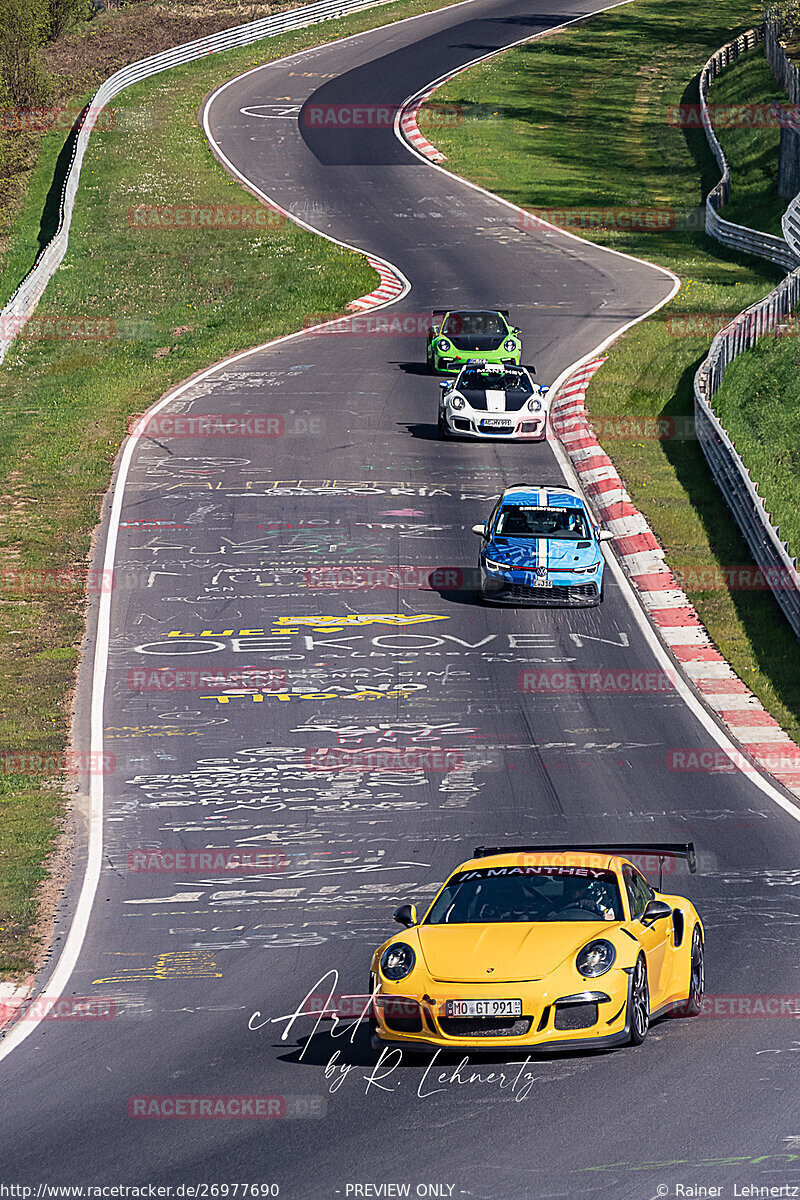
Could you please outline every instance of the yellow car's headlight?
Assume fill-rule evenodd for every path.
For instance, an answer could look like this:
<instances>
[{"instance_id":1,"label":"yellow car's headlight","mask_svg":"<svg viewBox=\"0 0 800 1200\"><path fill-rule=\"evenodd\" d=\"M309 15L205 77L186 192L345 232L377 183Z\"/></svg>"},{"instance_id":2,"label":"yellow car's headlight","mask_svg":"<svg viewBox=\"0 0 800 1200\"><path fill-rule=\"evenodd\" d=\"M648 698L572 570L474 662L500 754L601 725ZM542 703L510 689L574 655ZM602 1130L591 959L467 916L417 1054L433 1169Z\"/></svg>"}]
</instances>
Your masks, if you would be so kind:
<instances>
[{"instance_id":1,"label":"yellow car's headlight","mask_svg":"<svg viewBox=\"0 0 800 1200\"><path fill-rule=\"evenodd\" d=\"M380 960L380 969L385 978L391 981L397 981L403 979L413 970L415 963L415 953L410 945L400 942L390 945L383 953Z\"/></svg>"},{"instance_id":2,"label":"yellow car's headlight","mask_svg":"<svg viewBox=\"0 0 800 1200\"><path fill-rule=\"evenodd\" d=\"M610 942L604 939L598 939L589 943L580 950L576 958L576 967L579 973L586 977L594 978L605 974L612 966L616 957L616 950Z\"/></svg>"}]
</instances>

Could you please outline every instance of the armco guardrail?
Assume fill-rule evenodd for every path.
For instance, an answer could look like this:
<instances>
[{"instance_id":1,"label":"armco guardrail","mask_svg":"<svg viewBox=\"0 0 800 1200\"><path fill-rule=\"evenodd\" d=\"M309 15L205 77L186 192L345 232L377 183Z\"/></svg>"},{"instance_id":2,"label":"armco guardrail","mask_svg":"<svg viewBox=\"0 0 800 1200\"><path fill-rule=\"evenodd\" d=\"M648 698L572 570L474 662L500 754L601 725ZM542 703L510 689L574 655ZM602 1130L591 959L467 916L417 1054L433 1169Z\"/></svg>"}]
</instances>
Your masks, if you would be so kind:
<instances>
[{"instance_id":1,"label":"armco guardrail","mask_svg":"<svg viewBox=\"0 0 800 1200\"><path fill-rule=\"evenodd\" d=\"M796 636L800 637L800 582L796 560L790 557L748 471L729 436L716 415L711 402L721 384L728 365L766 333L778 329L782 317L790 313L800 301L800 242L787 235L786 240L725 221L717 211L729 200L731 185L731 170L713 127L707 101L710 82L731 62L763 41L765 31L755 28L719 49L706 63L700 77L701 117L706 135L721 172L721 180L706 198L706 232L727 246L763 257L791 273L764 299L743 312L715 336L708 355L697 372L694 383L696 432L709 467L747 542L757 565L763 570L777 600Z\"/></svg>"},{"instance_id":2,"label":"armco guardrail","mask_svg":"<svg viewBox=\"0 0 800 1200\"><path fill-rule=\"evenodd\" d=\"M791 119L787 121L782 120L779 155L778 194L782 197L793 197L800 189L800 130L798 126L798 102L800 98L800 73L789 58L781 39L787 34L791 35L800 19L800 8L795 0L790 3L767 10L764 24L766 56L773 74L792 103Z\"/></svg>"},{"instance_id":3,"label":"armco guardrail","mask_svg":"<svg viewBox=\"0 0 800 1200\"><path fill-rule=\"evenodd\" d=\"M800 71L789 59L780 42L785 30L786 13L776 8L771 8L766 11L764 30L765 51L771 69L776 79L782 86L788 97L795 105L800 104ZM800 19L800 10L792 15Z\"/></svg>"},{"instance_id":4,"label":"armco guardrail","mask_svg":"<svg viewBox=\"0 0 800 1200\"><path fill-rule=\"evenodd\" d=\"M800 269L796 269L763 300L741 313L714 338L709 354L697 372L694 383L696 433L713 475L747 542L755 562L763 571L777 601L796 636L800 637L800 580L796 559L791 557L786 544L782 542L754 482L736 450L734 444L714 412L711 402L719 388L728 365L766 333L778 330L782 317L788 315L800 302Z\"/></svg>"},{"instance_id":5,"label":"armco guardrail","mask_svg":"<svg viewBox=\"0 0 800 1200\"><path fill-rule=\"evenodd\" d=\"M752 29L719 49L708 61L701 72L699 86L702 123L710 146L721 172L721 179L706 197L706 232L722 243L732 248L765 258L789 272L800 265L800 258L781 238L729 222L719 216L719 211L730 198L731 173L729 164L714 130L707 101L710 83L727 66L741 55L754 48L764 40L764 29Z\"/></svg>"},{"instance_id":6,"label":"armco guardrail","mask_svg":"<svg viewBox=\"0 0 800 1200\"><path fill-rule=\"evenodd\" d=\"M75 139L72 159L62 193L57 231L37 258L34 265L0 313L0 363L5 356L11 343L34 311L51 278L66 254L73 210L83 161L90 136L102 108L127 87L169 69L231 48L245 46L265 38L385 3L391 0L321 0L314 4L280 13L190 42L126 66L104 81L84 111L82 124Z\"/></svg>"},{"instance_id":7,"label":"armco guardrail","mask_svg":"<svg viewBox=\"0 0 800 1200\"><path fill-rule=\"evenodd\" d=\"M796 255L800 256L800 194L798 194L788 206L782 218L782 227L785 239Z\"/></svg>"}]
</instances>

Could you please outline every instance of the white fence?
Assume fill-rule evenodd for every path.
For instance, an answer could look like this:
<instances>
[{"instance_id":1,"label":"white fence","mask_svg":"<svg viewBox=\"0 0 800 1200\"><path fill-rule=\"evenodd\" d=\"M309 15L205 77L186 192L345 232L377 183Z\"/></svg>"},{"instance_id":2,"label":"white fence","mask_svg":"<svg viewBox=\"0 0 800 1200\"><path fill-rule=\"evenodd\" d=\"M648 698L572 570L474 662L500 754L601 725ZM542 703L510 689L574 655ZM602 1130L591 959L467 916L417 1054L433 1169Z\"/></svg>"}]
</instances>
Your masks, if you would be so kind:
<instances>
[{"instance_id":1,"label":"white fence","mask_svg":"<svg viewBox=\"0 0 800 1200\"><path fill-rule=\"evenodd\" d=\"M66 254L73 211L83 161L90 136L102 108L127 87L169 69L231 48L249 45L259 40L385 3L391 0L321 0L308 6L287 11L208 36L168 50L126 66L107 79L100 87L84 112L80 129L75 139L72 158L62 191L58 226L55 234L38 256L32 269L22 281L0 314L0 363L5 356L10 345L34 311L51 278Z\"/></svg>"}]
</instances>

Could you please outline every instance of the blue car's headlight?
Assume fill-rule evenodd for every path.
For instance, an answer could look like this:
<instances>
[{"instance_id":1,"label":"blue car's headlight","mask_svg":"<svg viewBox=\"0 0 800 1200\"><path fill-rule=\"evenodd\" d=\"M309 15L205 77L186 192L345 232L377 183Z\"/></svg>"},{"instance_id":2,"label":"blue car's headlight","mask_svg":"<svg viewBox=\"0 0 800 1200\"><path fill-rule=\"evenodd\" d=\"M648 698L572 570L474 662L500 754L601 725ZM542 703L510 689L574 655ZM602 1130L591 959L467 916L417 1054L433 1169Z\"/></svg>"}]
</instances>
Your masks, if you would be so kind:
<instances>
[{"instance_id":1,"label":"blue car's headlight","mask_svg":"<svg viewBox=\"0 0 800 1200\"><path fill-rule=\"evenodd\" d=\"M576 967L579 973L586 977L594 978L605 974L612 966L616 958L616 951L613 945L605 939L598 939L589 943L580 950L576 958Z\"/></svg>"},{"instance_id":2,"label":"blue car's headlight","mask_svg":"<svg viewBox=\"0 0 800 1200\"><path fill-rule=\"evenodd\" d=\"M576 567L571 569L575 572L574 573L590 574L596 572L600 566L602 559L596 563L587 567Z\"/></svg>"},{"instance_id":3,"label":"blue car's headlight","mask_svg":"<svg viewBox=\"0 0 800 1200\"><path fill-rule=\"evenodd\" d=\"M451 343L445 338L443 337L438 339L437 346L438 350L443 353L448 352L451 348Z\"/></svg>"},{"instance_id":4,"label":"blue car's headlight","mask_svg":"<svg viewBox=\"0 0 800 1200\"><path fill-rule=\"evenodd\" d=\"M385 978L391 981L397 981L403 979L413 970L415 963L415 953L410 945L400 942L390 945L383 953L380 960L380 969Z\"/></svg>"},{"instance_id":5,"label":"blue car's headlight","mask_svg":"<svg viewBox=\"0 0 800 1200\"><path fill-rule=\"evenodd\" d=\"M488 559L484 559L484 566L489 573L500 573L509 569L508 564L499 563L487 558Z\"/></svg>"}]
</instances>

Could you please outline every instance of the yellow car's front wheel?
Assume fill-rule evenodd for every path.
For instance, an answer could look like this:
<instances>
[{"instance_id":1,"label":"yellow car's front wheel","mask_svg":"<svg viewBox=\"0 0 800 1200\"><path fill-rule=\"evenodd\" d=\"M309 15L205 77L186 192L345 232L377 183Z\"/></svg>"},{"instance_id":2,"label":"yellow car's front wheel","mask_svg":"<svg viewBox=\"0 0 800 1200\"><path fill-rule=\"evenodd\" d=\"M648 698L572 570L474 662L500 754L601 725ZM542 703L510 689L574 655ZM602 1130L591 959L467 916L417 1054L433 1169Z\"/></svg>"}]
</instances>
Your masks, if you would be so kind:
<instances>
[{"instance_id":1,"label":"yellow car's front wheel","mask_svg":"<svg viewBox=\"0 0 800 1200\"><path fill-rule=\"evenodd\" d=\"M646 961L643 954L638 958L631 977L628 1005L628 1021L630 1029L630 1042L634 1045L641 1045L644 1041L650 1028L650 1003Z\"/></svg>"},{"instance_id":2,"label":"yellow car's front wheel","mask_svg":"<svg viewBox=\"0 0 800 1200\"><path fill-rule=\"evenodd\" d=\"M701 1014L705 982L704 967L704 946L701 931L699 925L694 928L691 951L689 993L685 1004L684 1016L695 1017Z\"/></svg>"}]
</instances>

